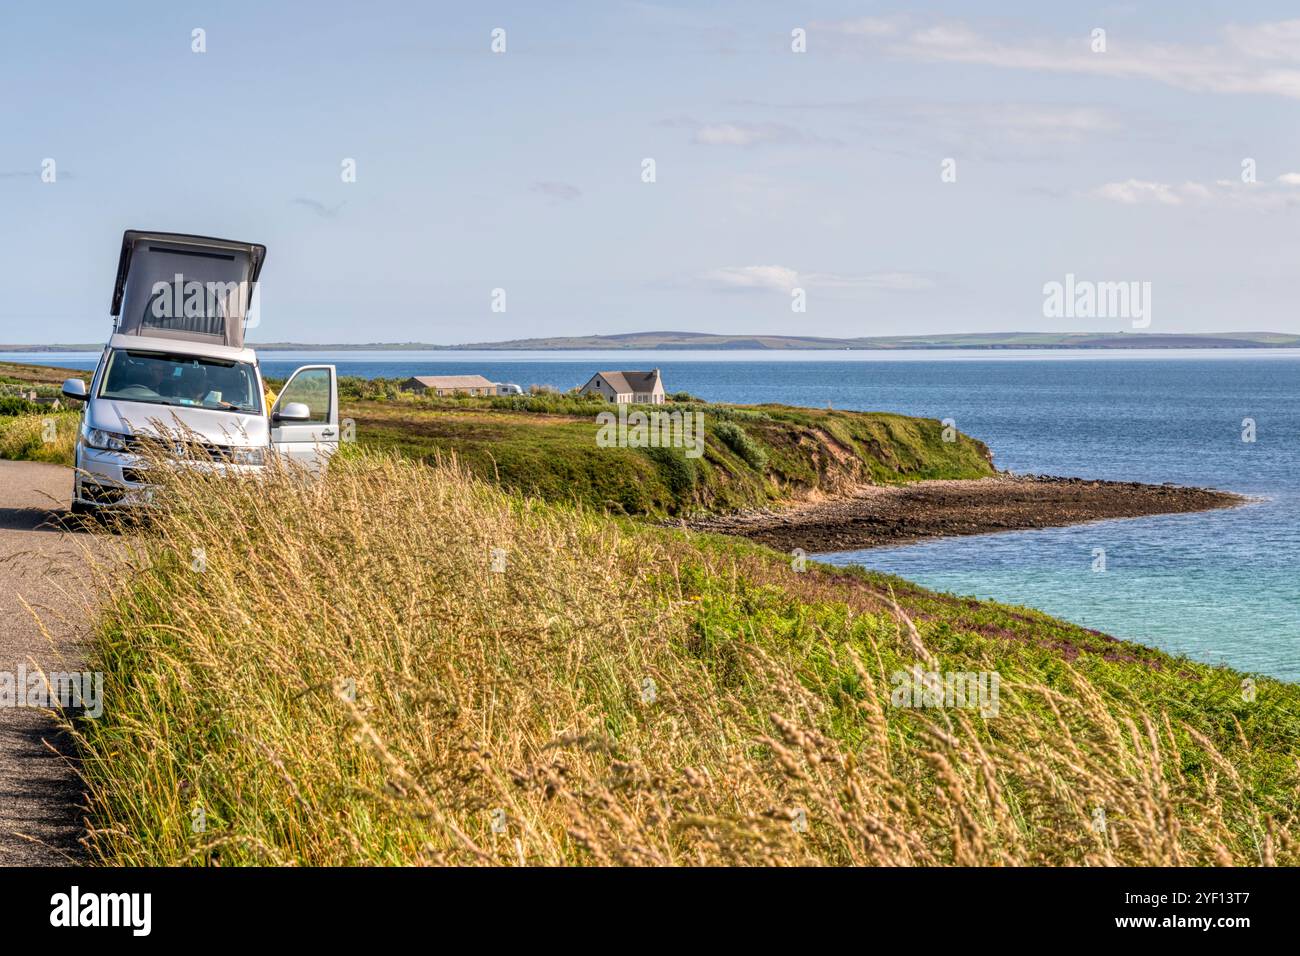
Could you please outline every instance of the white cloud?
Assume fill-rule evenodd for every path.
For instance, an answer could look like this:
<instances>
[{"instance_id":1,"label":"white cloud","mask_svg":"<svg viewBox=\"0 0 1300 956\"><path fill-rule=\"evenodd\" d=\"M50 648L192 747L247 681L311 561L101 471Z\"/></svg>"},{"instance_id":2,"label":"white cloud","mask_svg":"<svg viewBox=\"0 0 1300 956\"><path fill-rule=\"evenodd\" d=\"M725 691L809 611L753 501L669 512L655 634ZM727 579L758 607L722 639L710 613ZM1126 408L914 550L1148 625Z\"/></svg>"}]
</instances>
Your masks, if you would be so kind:
<instances>
[{"instance_id":1,"label":"white cloud","mask_svg":"<svg viewBox=\"0 0 1300 956\"><path fill-rule=\"evenodd\" d=\"M761 289L789 291L798 286L798 272L783 266L769 265L759 266L727 267L713 270L704 274L703 279L722 288L734 290Z\"/></svg>"},{"instance_id":2,"label":"white cloud","mask_svg":"<svg viewBox=\"0 0 1300 956\"><path fill-rule=\"evenodd\" d=\"M680 116L659 121L656 125L669 128L687 129L692 132L692 140L696 145L734 147L750 147L769 144L785 145L804 144L840 145L838 141L817 136L783 123L734 121L714 122L703 122L688 116Z\"/></svg>"},{"instance_id":3,"label":"white cloud","mask_svg":"<svg viewBox=\"0 0 1300 956\"><path fill-rule=\"evenodd\" d=\"M1090 192L1094 197L1129 205L1148 203L1172 206L1193 204L1206 205L1211 204L1261 209L1273 209L1300 205L1300 193L1285 187L1300 186L1300 173L1288 173L1277 177L1275 183L1245 183L1238 180L1219 180L1208 184L1189 181L1181 184L1171 184L1133 179L1103 184Z\"/></svg>"},{"instance_id":4,"label":"white cloud","mask_svg":"<svg viewBox=\"0 0 1300 956\"><path fill-rule=\"evenodd\" d=\"M1245 26L1233 24L1225 28L1225 35L1229 43L1246 57L1274 61L1300 61L1300 20L1289 20Z\"/></svg>"},{"instance_id":5,"label":"white cloud","mask_svg":"<svg viewBox=\"0 0 1300 956\"><path fill-rule=\"evenodd\" d=\"M696 144L710 146L731 146L748 147L763 144L787 144L820 142L816 137L809 136L792 127L775 123L752 123L731 122L698 125L692 138Z\"/></svg>"},{"instance_id":6,"label":"white cloud","mask_svg":"<svg viewBox=\"0 0 1300 956\"><path fill-rule=\"evenodd\" d=\"M701 279L723 291L759 290L789 292L796 288L852 288L883 291L916 291L934 287L934 281L923 274L904 272L885 272L860 275L814 272L803 273L788 267L776 265L756 265L715 269L702 275Z\"/></svg>"},{"instance_id":7,"label":"white cloud","mask_svg":"<svg viewBox=\"0 0 1300 956\"><path fill-rule=\"evenodd\" d=\"M753 109L778 110L803 116L826 112L844 115L835 119L836 128L879 149L929 156L958 156L971 159L1061 160L1061 147L1087 143L1123 128L1125 123L1112 108L1078 103L1037 103L1022 101L937 100L897 96L880 96L856 99L741 100L738 105Z\"/></svg>"},{"instance_id":8,"label":"white cloud","mask_svg":"<svg viewBox=\"0 0 1300 956\"><path fill-rule=\"evenodd\" d=\"M1082 106L1046 106L1010 103L978 105L961 111L974 114L974 121L1017 134L1025 134L1057 140L1077 141L1085 136L1114 129L1118 125L1110 113L1099 108Z\"/></svg>"},{"instance_id":9,"label":"white cloud","mask_svg":"<svg viewBox=\"0 0 1300 956\"><path fill-rule=\"evenodd\" d=\"M838 25L840 31L846 34L851 35L875 37L896 35L902 28L905 21L900 17L863 17L850 20L840 21Z\"/></svg>"},{"instance_id":10,"label":"white cloud","mask_svg":"<svg viewBox=\"0 0 1300 956\"><path fill-rule=\"evenodd\" d=\"M1100 198L1127 204L1136 204L1146 202L1154 202L1169 205L1181 205L1185 199L1177 192L1177 187L1157 182L1130 179L1123 182L1107 183L1094 190L1094 194Z\"/></svg>"},{"instance_id":11,"label":"white cloud","mask_svg":"<svg viewBox=\"0 0 1300 956\"><path fill-rule=\"evenodd\" d=\"M854 20L814 23L814 28L855 41L882 46L887 53L911 59L974 64L1033 71L1084 74L1122 78L1146 79L1191 91L1245 94L1264 94L1300 98L1300 19L1226 28L1220 43L1207 45L1144 42L1110 34L1107 53L1092 52L1087 32L1068 39L1031 38L1006 40L954 20L901 26L893 33L864 33Z\"/></svg>"},{"instance_id":12,"label":"white cloud","mask_svg":"<svg viewBox=\"0 0 1300 956\"><path fill-rule=\"evenodd\" d=\"M704 145L719 145L750 146L760 142L772 140L776 136L771 128L765 129L752 125L727 123L702 126L694 133L694 142Z\"/></svg>"},{"instance_id":13,"label":"white cloud","mask_svg":"<svg viewBox=\"0 0 1300 956\"><path fill-rule=\"evenodd\" d=\"M859 288L883 291L920 291L934 287L934 281L929 277L918 273L900 272L885 272L857 276L853 276L830 273L804 273L800 277L809 287L842 288Z\"/></svg>"},{"instance_id":14,"label":"white cloud","mask_svg":"<svg viewBox=\"0 0 1300 956\"><path fill-rule=\"evenodd\" d=\"M928 103L911 105L911 109L917 118L931 128L941 126L968 143L981 143L986 148L1011 144L1019 146L1042 146L1052 144L1075 144L1114 130L1120 125L1113 113L1097 107L1074 105L1050 105L1019 103Z\"/></svg>"}]
</instances>

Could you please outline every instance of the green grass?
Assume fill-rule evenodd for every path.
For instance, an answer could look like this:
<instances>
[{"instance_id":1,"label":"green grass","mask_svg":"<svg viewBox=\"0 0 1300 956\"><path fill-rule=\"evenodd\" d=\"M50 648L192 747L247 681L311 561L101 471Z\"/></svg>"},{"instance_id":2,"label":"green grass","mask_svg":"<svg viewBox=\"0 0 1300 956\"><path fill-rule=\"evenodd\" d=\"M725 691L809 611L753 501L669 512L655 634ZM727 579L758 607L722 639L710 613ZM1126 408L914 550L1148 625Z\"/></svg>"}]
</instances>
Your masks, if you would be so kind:
<instances>
[{"instance_id":1,"label":"green grass","mask_svg":"<svg viewBox=\"0 0 1300 956\"><path fill-rule=\"evenodd\" d=\"M1300 864L1300 687L1257 676L1254 695L1243 693L1245 675L1128 644L1029 610L933 593L892 577L813 565L799 572L786 557L737 539L701 536L508 495L457 470L354 450L317 485L274 474L259 482L220 481L189 472L169 473L130 582L113 590L97 630L94 667L105 672L105 715L76 724L86 774L94 858L107 864L896 865ZM999 674L999 711L895 706L894 675L917 664L932 670Z\"/></svg>"},{"instance_id":2,"label":"green grass","mask_svg":"<svg viewBox=\"0 0 1300 956\"><path fill-rule=\"evenodd\" d=\"M80 410L76 406L55 411L16 397L34 390L39 396L50 397L60 395L62 382L68 377L78 377L88 381L91 373L29 364L0 362L0 459L41 461L71 466Z\"/></svg>"},{"instance_id":3,"label":"green grass","mask_svg":"<svg viewBox=\"0 0 1300 956\"><path fill-rule=\"evenodd\" d=\"M80 411L60 411L0 417L0 459L38 461L71 466L73 462L77 428L80 420Z\"/></svg>"},{"instance_id":4,"label":"green grass","mask_svg":"<svg viewBox=\"0 0 1300 956\"><path fill-rule=\"evenodd\" d=\"M793 408L779 405L751 406L673 402L658 411L703 414L705 437L703 457L693 458L682 448L598 447L596 415L610 406L565 395L509 398L349 400L342 413L355 420L360 444L429 463L454 457L475 474L511 490L551 501L579 502L598 509L633 515L680 516L702 511L727 511L788 501L815 491L836 492L864 482L882 484L934 478L977 478L994 474L986 446L960 433L953 442L944 442L940 422L892 414Z\"/></svg>"}]
</instances>

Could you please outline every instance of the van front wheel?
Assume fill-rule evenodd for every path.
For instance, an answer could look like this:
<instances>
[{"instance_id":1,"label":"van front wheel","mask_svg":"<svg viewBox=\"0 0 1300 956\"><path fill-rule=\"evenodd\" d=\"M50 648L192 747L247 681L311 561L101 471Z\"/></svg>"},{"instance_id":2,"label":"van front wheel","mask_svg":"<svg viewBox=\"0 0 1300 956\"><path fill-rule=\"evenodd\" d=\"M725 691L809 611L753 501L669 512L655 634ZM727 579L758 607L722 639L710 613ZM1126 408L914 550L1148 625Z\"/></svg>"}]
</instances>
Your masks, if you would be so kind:
<instances>
[{"instance_id":1,"label":"van front wheel","mask_svg":"<svg viewBox=\"0 0 1300 956\"><path fill-rule=\"evenodd\" d=\"M70 513L75 516L85 516L93 514L96 510L94 505L78 500L78 483L74 480L70 509Z\"/></svg>"}]
</instances>

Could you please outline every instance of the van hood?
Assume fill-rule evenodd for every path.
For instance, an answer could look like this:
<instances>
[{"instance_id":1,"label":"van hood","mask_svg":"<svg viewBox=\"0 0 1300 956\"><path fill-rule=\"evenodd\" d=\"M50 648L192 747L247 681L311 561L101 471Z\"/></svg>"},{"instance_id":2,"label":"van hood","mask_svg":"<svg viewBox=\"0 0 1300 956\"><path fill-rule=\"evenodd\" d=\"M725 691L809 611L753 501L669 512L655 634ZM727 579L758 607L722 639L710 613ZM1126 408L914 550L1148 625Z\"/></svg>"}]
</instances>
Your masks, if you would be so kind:
<instances>
[{"instance_id":1,"label":"van hood","mask_svg":"<svg viewBox=\"0 0 1300 956\"><path fill-rule=\"evenodd\" d=\"M216 445L236 447L266 447L270 442L268 419L261 415L241 414L227 411L105 399L93 400L86 412L87 427L136 436L155 437L173 437L177 434L192 434L196 440Z\"/></svg>"},{"instance_id":2,"label":"van hood","mask_svg":"<svg viewBox=\"0 0 1300 956\"><path fill-rule=\"evenodd\" d=\"M208 345L242 348L248 312L266 254L265 245L176 233L127 230L123 236L110 313L118 319L116 333L201 342Z\"/></svg>"}]
</instances>

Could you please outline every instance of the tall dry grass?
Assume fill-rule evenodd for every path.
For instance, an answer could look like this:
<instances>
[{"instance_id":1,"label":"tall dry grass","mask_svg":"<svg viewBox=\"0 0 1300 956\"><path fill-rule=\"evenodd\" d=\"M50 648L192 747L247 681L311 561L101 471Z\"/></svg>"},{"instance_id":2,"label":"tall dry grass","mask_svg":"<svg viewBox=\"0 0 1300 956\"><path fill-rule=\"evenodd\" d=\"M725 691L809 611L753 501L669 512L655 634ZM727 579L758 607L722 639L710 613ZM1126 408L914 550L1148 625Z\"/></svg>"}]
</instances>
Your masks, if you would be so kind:
<instances>
[{"instance_id":1,"label":"tall dry grass","mask_svg":"<svg viewBox=\"0 0 1300 956\"><path fill-rule=\"evenodd\" d=\"M245 482L190 475L166 479L156 515L134 534L137 571L111 577L116 596L101 623L98 650L106 677L104 718L78 724L92 813L91 852L102 863L630 865L1254 864L1295 863L1299 771L1278 740L1252 740L1221 713L1186 721L1149 694L1121 699L1066 662L1011 645L935 631L942 622L913 623L904 612L863 613L836 601L805 602L782 587L796 575L773 555L767 580L753 581L724 545L505 496L459 471L359 455L316 484L285 473ZM1000 714L890 707L890 673L920 660L937 669L1001 673Z\"/></svg>"},{"instance_id":2,"label":"tall dry grass","mask_svg":"<svg viewBox=\"0 0 1300 956\"><path fill-rule=\"evenodd\" d=\"M75 410L0 417L0 459L40 461L68 465L73 464L74 448L81 411Z\"/></svg>"}]
</instances>

